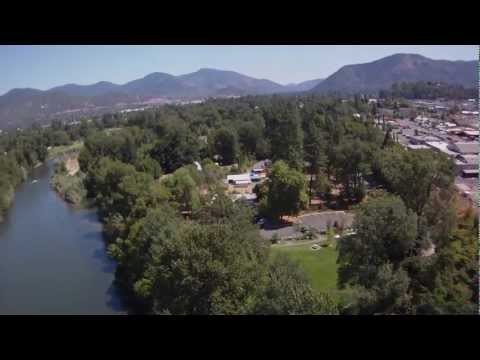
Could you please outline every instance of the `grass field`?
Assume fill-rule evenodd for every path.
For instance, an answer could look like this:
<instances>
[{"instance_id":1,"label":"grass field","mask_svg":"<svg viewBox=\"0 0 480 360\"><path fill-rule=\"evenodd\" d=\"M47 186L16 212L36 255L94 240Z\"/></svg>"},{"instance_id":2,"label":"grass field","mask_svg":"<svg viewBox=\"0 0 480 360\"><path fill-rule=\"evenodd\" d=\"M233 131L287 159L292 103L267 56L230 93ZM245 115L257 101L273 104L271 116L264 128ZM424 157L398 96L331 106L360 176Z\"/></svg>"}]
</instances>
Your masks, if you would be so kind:
<instances>
[{"instance_id":1,"label":"grass field","mask_svg":"<svg viewBox=\"0 0 480 360\"><path fill-rule=\"evenodd\" d=\"M77 141L67 146L56 146L49 149L48 153L48 157L50 158L54 158L58 156L60 156L73 151L77 151L81 150L83 146L83 142L81 141Z\"/></svg>"},{"instance_id":2,"label":"grass field","mask_svg":"<svg viewBox=\"0 0 480 360\"><path fill-rule=\"evenodd\" d=\"M315 289L321 292L327 292L337 298L341 298L347 301L352 292L348 290L338 290L336 285L337 283L337 251L330 247L315 251L310 249L311 244L307 245L289 246L282 247L278 246L271 247L272 255L275 256L281 253L285 254L291 259L299 263L299 264L311 279L312 285Z\"/></svg>"}]
</instances>

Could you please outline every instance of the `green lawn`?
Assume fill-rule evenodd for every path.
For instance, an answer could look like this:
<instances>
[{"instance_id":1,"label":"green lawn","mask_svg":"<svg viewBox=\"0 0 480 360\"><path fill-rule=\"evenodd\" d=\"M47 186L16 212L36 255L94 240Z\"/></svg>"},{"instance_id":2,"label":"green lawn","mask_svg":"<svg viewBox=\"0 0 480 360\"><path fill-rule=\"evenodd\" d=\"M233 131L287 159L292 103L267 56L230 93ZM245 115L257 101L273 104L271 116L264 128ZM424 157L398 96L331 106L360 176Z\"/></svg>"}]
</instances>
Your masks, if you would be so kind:
<instances>
[{"instance_id":1,"label":"green lawn","mask_svg":"<svg viewBox=\"0 0 480 360\"><path fill-rule=\"evenodd\" d=\"M75 141L77 142L73 142L71 145L65 146L59 146L51 147L48 152L48 157L50 158L54 158L58 156L60 156L73 151L77 151L81 150L83 146L83 142L81 141Z\"/></svg>"},{"instance_id":2,"label":"green lawn","mask_svg":"<svg viewBox=\"0 0 480 360\"><path fill-rule=\"evenodd\" d=\"M271 247L272 255L283 253L287 255L291 259L299 263L299 264L311 279L312 285L315 289L321 292L327 292L338 298L344 298L348 299L351 293L348 289L344 290L338 290L336 286L337 280L337 266L336 262L337 258L337 251L333 248L324 248L315 251L310 249L311 245L286 246L284 247L273 246Z\"/></svg>"}]
</instances>

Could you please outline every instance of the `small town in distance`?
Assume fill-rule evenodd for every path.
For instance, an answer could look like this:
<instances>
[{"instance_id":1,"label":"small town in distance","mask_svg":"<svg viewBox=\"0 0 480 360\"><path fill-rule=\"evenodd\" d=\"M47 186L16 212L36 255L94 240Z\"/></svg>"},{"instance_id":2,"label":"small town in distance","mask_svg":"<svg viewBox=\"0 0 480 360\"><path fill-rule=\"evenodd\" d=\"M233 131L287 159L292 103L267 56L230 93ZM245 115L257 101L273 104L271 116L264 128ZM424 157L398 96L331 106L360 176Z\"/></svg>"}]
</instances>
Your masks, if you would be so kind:
<instances>
[{"instance_id":1,"label":"small town in distance","mask_svg":"<svg viewBox=\"0 0 480 360\"><path fill-rule=\"evenodd\" d=\"M411 150L430 149L446 154L455 164L455 185L464 198L478 209L479 122L478 99L466 99L462 101L451 101L439 99L435 101L418 100L404 103L402 107L395 110L380 108L376 124L385 131L390 131L397 142ZM373 102L377 102L377 99L369 99Z\"/></svg>"}]
</instances>

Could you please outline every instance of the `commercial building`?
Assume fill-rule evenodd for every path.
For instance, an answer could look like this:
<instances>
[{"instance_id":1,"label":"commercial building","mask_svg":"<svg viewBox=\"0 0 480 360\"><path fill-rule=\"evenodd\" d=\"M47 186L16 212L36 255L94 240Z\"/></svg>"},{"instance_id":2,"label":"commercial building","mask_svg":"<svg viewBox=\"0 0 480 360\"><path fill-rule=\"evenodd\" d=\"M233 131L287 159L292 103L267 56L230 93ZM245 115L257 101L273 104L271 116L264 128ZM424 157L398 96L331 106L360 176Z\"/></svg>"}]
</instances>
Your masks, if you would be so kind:
<instances>
[{"instance_id":1,"label":"commercial building","mask_svg":"<svg viewBox=\"0 0 480 360\"><path fill-rule=\"evenodd\" d=\"M469 137L476 138L480 135L480 131L479 130L469 129L464 129L462 133L464 135Z\"/></svg>"},{"instance_id":2,"label":"commercial building","mask_svg":"<svg viewBox=\"0 0 480 360\"><path fill-rule=\"evenodd\" d=\"M477 168L475 169L468 169L462 170L461 176L464 178L474 178L474 177L478 178L479 174L479 169Z\"/></svg>"},{"instance_id":3,"label":"commercial building","mask_svg":"<svg viewBox=\"0 0 480 360\"><path fill-rule=\"evenodd\" d=\"M480 152L478 151L479 143L477 142L456 142L448 145L448 149L454 152L461 154L477 154Z\"/></svg>"},{"instance_id":4,"label":"commercial building","mask_svg":"<svg viewBox=\"0 0 480 360\"><path fill-rule=\"evenodd\" d=\"M463 177L467 177L478 176L479 157L477 153L473 155L457 155L455 161L455 166L457 174L462 174Z\"/></svg>"},{"instance_id":5,"label":"commercial building","mask_svg":"<svg viewBox=\"0 0 480 360\"><path fill-rule=\"evenodd\" d=\"M243 174L228 175L227 178L227 182L230 184L237 186L247 186L251 184L251 180L250 175L249 173L245 173Z\"/></svg>"},{"instance_id":6,"label":"commercial building","mask_svg":"<svg viewBox=\"0 0 480 360\"><path fill-rule=\"evenodd\" d=\"M449 156L454 157L457 155L458 155L458 153L453 151L448 148L449 146L450 145L446 142L442 141L432 141L430 142L426 142L425 144L431 148L435 150L439 151Z\"/></svg>"}]
</instances>

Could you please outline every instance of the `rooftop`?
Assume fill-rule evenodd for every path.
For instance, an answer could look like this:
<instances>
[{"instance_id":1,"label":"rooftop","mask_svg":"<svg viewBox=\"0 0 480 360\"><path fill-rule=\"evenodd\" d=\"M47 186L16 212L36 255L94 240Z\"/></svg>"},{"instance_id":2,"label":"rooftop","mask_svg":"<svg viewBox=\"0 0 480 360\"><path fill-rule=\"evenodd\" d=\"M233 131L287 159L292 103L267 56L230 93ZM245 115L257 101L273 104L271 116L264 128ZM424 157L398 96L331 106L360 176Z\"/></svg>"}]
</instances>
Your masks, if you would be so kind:
<instances>
[{"instance_id":1,"label":"rooftop","mask_svg":"<svg viewBox=\"0 0 480 360\"><path fill-rule=\"evenodd\" d=\"M407 147L412 150L429 149L429 147L425 145L420 145L408 144Z\"/></svg>"},{"instance_id":2,"label":"rooftop","mask_svg":"<svg viewBox=\"0 0 480 360\"><path fill-rule=\"evenodd\" d=\"M479 143L477 142L457 142L449 145L449 149L458 153L465 154L478 154L479 150Z\"/></svg>"},{"instance_id":3,"label":"rooftop","mask_svg":"<svg viewBox=\"0 0 480 360\"><path fill-rule=\"evenodd\" d=\"M250 174L249 173L245 173L241 174L227 175L227 181L243 182L246 181L250 182Z\"/></svg>"},{"instance_id":4,"label":"rooftop","mask_svg":"<svg viewBox=\"0 0 480 360\"><path fill-rule=\"evenodd\" d=\"M479 136L480 132L479 130L465 130L462 132L466 135L471 136Z\"/></svg>"},{"instance_id":5,"label":"rooftop","mask_svg":"<svg viewBox=\"0 0 480 360\"><path fill-rule=\"evenodd\" d=\"M467 154L465 155L458 155L457 158L460 162L468 164L478 164L479 160L479 155L477 154Z\"/></svg>"},{"instance_id":6,"label":"rooftop","mask_svg":"<svg viewBox=\"0 0 480 360\"><path fill-rule=\"evenodd\" d=\"M457 153L448 149L449 144L447 142L439 141L433 141L429 142L426 142L426 146L427 145L431 148L435 149L450 156L454 156L458 154Z\"/></svg>"}]
</instances>

